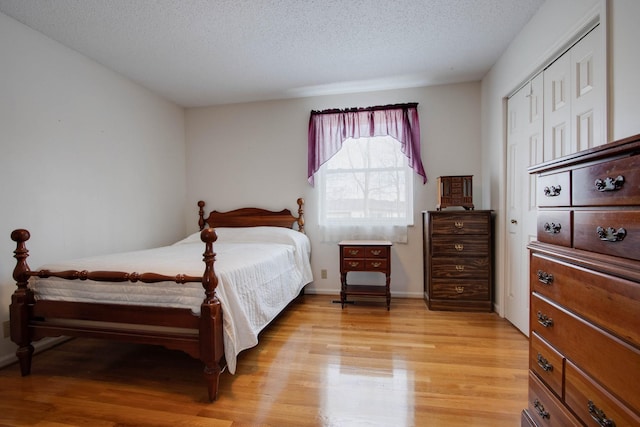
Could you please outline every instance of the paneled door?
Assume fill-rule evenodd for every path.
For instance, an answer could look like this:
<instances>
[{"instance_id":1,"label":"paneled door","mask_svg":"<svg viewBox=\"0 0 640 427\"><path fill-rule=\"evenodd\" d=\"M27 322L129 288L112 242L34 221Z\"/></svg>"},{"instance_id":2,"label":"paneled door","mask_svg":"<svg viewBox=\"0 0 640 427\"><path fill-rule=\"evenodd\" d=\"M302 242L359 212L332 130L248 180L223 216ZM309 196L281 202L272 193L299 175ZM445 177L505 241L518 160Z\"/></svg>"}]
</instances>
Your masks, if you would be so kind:
<instances>
[{"instance_id":1,"label":"paneled door","mask_svg":"<svg viewBox=\"0 0 640 427\"><path fill-rule=\"evenodd\" d=\"M529 328L529 288L528 277L529 261L526 245L536 237L536 224L535 179L528 174L527 167L541 162L543 158L543 77L541 72L508 100L507 169L507 232L505 303L505 317L527 336Z\"/></svg>"},{"instance_id":2,"label":"paneled door","mask_svg":"<svg viewBox=\"0 0 640 427\"><path fill-rule=\"evenodd\" d=\"M566 51L507 100L507 164L506 203L507 213L505 259L505 284L504 289L505 317L524 333L529 334L529 259L526 247L529 242L536 239L536 181L528 174L527 167L606 143L606 100L605 43L600 25L596 25Z\"/></svg>"}]
</instances>

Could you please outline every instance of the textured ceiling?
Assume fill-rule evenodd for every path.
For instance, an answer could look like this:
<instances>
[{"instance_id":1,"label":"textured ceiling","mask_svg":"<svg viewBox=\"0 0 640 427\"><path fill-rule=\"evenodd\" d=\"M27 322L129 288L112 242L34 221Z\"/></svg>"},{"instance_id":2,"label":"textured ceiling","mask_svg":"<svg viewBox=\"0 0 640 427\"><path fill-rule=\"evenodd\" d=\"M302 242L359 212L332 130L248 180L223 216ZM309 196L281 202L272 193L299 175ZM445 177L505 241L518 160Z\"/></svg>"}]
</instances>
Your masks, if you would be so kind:
<instances>
[{"instance_id":1,"label":"textured ceiling","mask_svg":"<svg viewBox=\"0 0 640 427\"><path fill-rule=\"evenodd\" d=\"M480 80L545 0L0 0L0 11L182 106L189 107L315 95L401 88Z\"/></svg>"}]
</instances>

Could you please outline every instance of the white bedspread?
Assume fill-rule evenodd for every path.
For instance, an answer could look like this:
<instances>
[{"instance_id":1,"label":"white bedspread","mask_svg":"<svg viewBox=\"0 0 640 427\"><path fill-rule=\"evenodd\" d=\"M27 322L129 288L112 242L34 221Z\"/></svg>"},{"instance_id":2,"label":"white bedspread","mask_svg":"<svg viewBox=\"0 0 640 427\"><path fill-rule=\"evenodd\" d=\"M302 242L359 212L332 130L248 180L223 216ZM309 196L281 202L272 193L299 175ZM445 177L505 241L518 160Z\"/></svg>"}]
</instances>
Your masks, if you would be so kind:
<instances>
[{"instance_id":1,"label":"white bedspread","mask_svg":"<svg viewBox=\"0 0 640 427\"><path fill-rule=\"evenodd\" d=\"M251 227L247 228L217 228L218 239L214 244L216 259L214 267L219 280L216 292L222 306L225 354L229 371L235 373L237 356L242 350L255 346L258 342L258 333L290 302L298 295L304 286L313 280L310 265L310 243L308 237L294 230L278 227ZM204 291L200 283L190 283L182 285L170 282L150 284L125 282L121 283L111 283L90 281L32 278L30 285L38 299L109 303L188 308L198 315L204 296ZM38 268L58 271L70 269L95 271L106 270L143 273L152 272L174 276L178 274L201 276L205 270L202 255L205 247L198 232L170 246L141 251L86 258L44 265Z\"/></svg>"}]
</instances>

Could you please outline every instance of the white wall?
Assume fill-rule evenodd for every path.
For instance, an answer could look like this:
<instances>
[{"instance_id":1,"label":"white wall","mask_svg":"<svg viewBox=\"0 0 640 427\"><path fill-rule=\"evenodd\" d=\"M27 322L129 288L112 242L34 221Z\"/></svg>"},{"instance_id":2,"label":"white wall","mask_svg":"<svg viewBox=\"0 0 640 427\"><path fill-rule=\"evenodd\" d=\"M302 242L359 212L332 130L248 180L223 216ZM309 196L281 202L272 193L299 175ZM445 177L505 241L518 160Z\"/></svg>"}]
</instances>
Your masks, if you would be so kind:
<instances>
[{"instance_id":1,"label":"white wall","mask_svg":"<svg viewBox=\"0 0 640 427\"><path fill-rule=\"evenodd\" d=\"M415 179L414 226L410 231L408 244L394 244L392 259L392 295L421 297L423 288L422 269L422 238L421 211L436 209L436 178L441 175L471 174L475 176L474 195L475 209L488 208L482 204L480 148L480 83L471 83L426 87L415 89L313 97L298 99L240 104L216 107L189 109L186 114L187 154L187 203L194 208L199 199L205 200L208 209L227 210L248 206L279 210L286 207L295 212L297 197L306 198L306 230L312 242L312 264L315 282L307 288L310 292L338 295L339 289L338 246L334 244L320 242L317 231L316 190L307 183L307 137L309 114L311 110L354 107L410 102L419 102L423 162L429 179L426 185ZM197 231L195 211L187 213L186 224L190 231ZM320 269L328 270L328 279L321 279Z\"/></svg>"},{"instance_id":2,"label":"white wall","mask_svg":"<svg viewBox=\"0 0 640 427\"><path fill-rule=\"evenodd\" d=\"M615 140L640 133L640 89L637 83L638 71L640 67L640 50L638 46L640 31L637 20L640 15L640 1L634 0L547 0L482 81L482 143L484 182L484 202L497 210L497 271L496 284L498 311L503 312L502 301L505 277L504 272L505 229L506 221L504 208L506 157L505 97L512 92L537 68L545 64L560 46L583 27L595 13L607 16L609 63L609 141Z\"/></svg>"},{"instance_id":3,"label":"white wall","mask_svg":"<svg viewBox=\"0 0 640 427\"><path fill-rule=\"evenodd\" d=\"M29 264L35 269L41 263L67 258L154 246L176 240L184 235L185 175L184 111L82 56L0 13L0 182L0 321L8 321L10 297L16 286L11 274L15 264L12 256L16 246L9 236L14 228L28 228L31 232ZM0 363L13 357L15 345L0 335Z\"/></svg>"}]
</instances>

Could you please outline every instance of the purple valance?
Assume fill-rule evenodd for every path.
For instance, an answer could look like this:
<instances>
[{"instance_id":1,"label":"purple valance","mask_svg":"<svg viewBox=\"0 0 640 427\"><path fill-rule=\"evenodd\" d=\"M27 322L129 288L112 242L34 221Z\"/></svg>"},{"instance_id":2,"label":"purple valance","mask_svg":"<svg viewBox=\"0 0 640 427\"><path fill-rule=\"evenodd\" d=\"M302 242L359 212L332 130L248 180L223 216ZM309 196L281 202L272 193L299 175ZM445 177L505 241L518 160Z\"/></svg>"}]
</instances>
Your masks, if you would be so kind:
<instances>
[{"instance_id":1,"label":"purple valance","mask_svg":"<svg viewBox=\"0 0 640 427\"><path fill-rule=\"evenodd\" d=\"M409 160L409 164L423 179L423 184L428 181L422 164L420 152L420 129L417 108L418 103L408 103L362 108L354 108L341 110L337 109L318 111L311 111L308 134L308 180L313 186L315 174L321 166L340 150L344 141L349 138L384 136L392 136L402 144L402 150Z\"/></svg>"}]
</instances>

